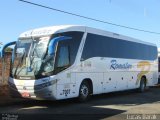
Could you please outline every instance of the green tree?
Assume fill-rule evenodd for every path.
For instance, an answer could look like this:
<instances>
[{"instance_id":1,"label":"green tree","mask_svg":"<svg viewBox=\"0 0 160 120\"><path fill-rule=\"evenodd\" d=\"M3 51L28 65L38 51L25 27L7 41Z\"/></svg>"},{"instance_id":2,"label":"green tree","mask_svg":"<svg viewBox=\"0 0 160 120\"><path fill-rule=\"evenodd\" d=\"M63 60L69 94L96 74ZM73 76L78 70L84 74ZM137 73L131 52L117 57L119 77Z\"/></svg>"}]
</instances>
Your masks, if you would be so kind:
<instances>
[{"instance_id":1,"label":"green tree","mask_svg":"<svg viewBox=\"0 0 160 120\"><path fill-rule=\"evenodd\" d=\"M5 52L12 52L14 50L12 48L8 47L5 49Z\"/></svg>"}]
</instances>

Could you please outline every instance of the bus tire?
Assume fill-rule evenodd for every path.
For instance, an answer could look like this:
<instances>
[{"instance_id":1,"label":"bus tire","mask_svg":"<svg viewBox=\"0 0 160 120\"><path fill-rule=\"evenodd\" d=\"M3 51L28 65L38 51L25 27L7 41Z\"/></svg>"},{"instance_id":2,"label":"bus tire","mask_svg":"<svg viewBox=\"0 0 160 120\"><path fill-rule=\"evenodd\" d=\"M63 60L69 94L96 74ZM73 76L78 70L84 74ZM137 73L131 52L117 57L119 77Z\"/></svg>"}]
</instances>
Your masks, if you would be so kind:
<instances>
[{"instance_id":1,"label":"bus tire","mask_svg":"<svg viewBox=\"0 0 160 120\"><path fill-rule=\"evenodd\" d=\"M88 100L90 98L91 90L89 85L87 81L83 81L80 86L79 92L79 96L78 99L80 102L84 102Z\"/></svg>"},{"instance_id":2,"label":"bus tire","mask_svg":"<svg viewBox=\"0 0 160 120\"><path fill-rule=\"evenodd\" d=\"M140 92L142 93L143 92L146 90L146 81L145 77L142 77L140 82L139 91Z\"/></svg>"}]
</instances>

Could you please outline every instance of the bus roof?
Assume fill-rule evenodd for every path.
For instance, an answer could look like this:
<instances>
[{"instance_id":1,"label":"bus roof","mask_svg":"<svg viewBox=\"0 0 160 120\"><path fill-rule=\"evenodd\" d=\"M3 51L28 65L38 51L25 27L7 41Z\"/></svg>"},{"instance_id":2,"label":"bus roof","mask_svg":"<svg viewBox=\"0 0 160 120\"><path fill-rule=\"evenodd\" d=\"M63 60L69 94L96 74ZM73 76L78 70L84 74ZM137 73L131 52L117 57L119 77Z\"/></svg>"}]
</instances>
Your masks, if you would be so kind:
<instances>
[{"instance_id":1,"label":"bus roof","mask_svg":"<svg viewBox=\"0 0 160 120\"><path fill-rule=\"evenodd\" d=\"M50 35L56 33L68 31L83 31L84 33L85 29L85 26L71 25L60 25L56 26L44 27L41 28L30 30L23 33L18 37L30 37L33 36L31 37L39 36Z\"/></svg>"},{"instance_id":2,"label":"bus roof","mask_svg":"<svg viewBox=\"0 0 160 120\"><path fill-rule=\"evenodd\" d=\"M145 44L152 45L152 46L156 46L156 44L151 43L143 41L133 38L126 36L111 32L103 30L98 29L85 26L77 25L60 25L56 26L44 27L40 28L31 30L25 32L19 35L21 36L18 37L22 38L29 37L41 36L50 35L57 33L65 32L70 31L80 31L85 32L86 30L89 34L90 33L106 36L115 38L124 40L129 41Z\"/></svg>"}]
</instances>

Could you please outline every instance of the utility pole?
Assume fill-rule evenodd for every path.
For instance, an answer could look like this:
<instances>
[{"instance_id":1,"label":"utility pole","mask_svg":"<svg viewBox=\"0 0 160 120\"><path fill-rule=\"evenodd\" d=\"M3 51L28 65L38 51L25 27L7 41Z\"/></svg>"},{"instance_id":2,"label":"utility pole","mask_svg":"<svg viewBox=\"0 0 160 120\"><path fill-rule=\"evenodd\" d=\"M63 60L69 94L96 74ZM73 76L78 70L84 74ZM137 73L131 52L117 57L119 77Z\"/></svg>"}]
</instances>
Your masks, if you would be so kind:
<instances>
[{"instance_id":1,"label":"utility pole","mask_svg":"<svg viewBox=\"0 0 160 120\"><path fill-rule=\"evenodd\" d=\"M1 43L0 41L0 51L1 49L1 45L3 45L2 41Z\"/></svg>"},{"instance_id":2,"label":"utility pole","mask_svg":"<svg viewBox=\"0 0 160 120\"><path fill-rule=\"evenodd\" d=\"M0 41L0 49L2 44L3 45L2 41L1 43Z\"/></svg>"},{"instance_id":3,"label":"utility pole","mask_svg":"<svg viewBox=\"0 0 160 120\"><path fill-rule=\"evenodd\" d=\"M2 41L1 43L0 41L0 49L2 44L3 45Z\"/></svg>"}]
</instances>

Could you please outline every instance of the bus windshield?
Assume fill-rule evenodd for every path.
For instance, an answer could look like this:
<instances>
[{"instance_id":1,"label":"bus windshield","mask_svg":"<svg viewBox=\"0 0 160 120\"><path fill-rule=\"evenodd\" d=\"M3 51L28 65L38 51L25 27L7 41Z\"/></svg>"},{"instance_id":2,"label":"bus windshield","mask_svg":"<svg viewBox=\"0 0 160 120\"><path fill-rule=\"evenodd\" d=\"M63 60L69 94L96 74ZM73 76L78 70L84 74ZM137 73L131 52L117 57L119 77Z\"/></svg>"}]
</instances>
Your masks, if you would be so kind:
<instances>
[{"instance_id":1,"label":"bus windshield","mask_svg":"<svg viewBox=\"0 0 160 120\"><path fill-rule=\"evenodd\" d=\"M43 37L27 38L19 39L15 46L14 51L12 55L12 57L11 76L18 79L36 79L54 75L66 69L74 63L77 53L83 34L82 32L67 32L63 33L58 33L54 35L50 36Z\"/></svg>"},{"instance_id":2,"label":"bus windshield","mask_svg":"<svg viewBox=\"0 0 160 120\"><path fill-rule=\"evenodd\" d=\"M19 40L16 45L15 48L13 55L15 57L11 58L13 59L12 68L12 72L11 70L12 76L33 76L38 75L38 71L39 71L45 55L47 50L47 46L50 38L48 37L38 37L36 38L28 39L30 38L23 39L19 39Z\"/></svg>"}]
</instances>

